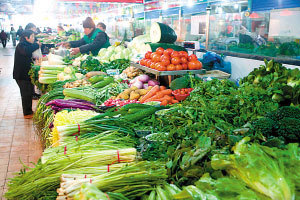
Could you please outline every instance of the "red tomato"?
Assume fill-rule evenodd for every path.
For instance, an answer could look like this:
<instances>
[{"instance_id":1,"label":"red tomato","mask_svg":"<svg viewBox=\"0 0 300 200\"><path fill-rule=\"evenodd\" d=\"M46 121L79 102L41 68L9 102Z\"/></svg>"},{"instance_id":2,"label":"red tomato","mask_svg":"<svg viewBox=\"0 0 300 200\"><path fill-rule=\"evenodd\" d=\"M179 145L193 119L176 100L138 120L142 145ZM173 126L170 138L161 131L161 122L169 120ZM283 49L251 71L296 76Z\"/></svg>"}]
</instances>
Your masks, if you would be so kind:
<instances>
[{"instance_id":1,"label":"red tomato","mask_svg":"<svg viewBox=\"0 0 300 200\"><path fill-rule=\"evenodd\" d=\"M152 62L150 59L148 59L145 61L145 65L148 67L150 67L150 66Z\"/></svg>"},{"instance_id":2,"label":"red tomato","mask_svg":"<svg viewBox=\"0 0 300 200\"><path fill-rule=\"evenodd\" d=\"M161 71L162 71L163 66L162 65L159 61L157 64L156 62L156 70Z\"/></svg>"},{"instance_id":3,"label":"red tomato","mask_svg":"<svg viewBox=\"0 0 300 200\"><path fill-rule=\"evenodd\" d=\"M170 60L168 59L165 59L161 60L162 65L164 66L168 66L170 64Z\"/></svg>"},{"instance_id":4,"label":"red tomato","mask_svg":"<svg viewBox=\"0 0 300 200\"><path fill-rule=\"evenodd\" d=\"M177 57L179 57L180 56L178 51L173 51L171 54L171 56L172 58Z\"/></svg>"},{"instance_id":5,"label":"red tomato","mask_svg":"<svg viewBox=\"0 0 300 200\"><path fill-rule=\"evenodd\" d=\"M169 48L165 50L168 54L170 56L174 50L170 48ZM164 51L164 53L165 53L165 52Z\"/></svg>"},{"instance_id":6,"label":"red tomato","mask_svg":"<svg viewBox=\"0 0 300 200\"><path fill-rule=\"evenodd\" d=\"M171 64L167 66L167 71L174 71L176 69L174 64Z\"/></svg>"},{"instance_id":7,"label":"red tomato","mask_svg":"<svg viewBox=\"0 0 300 200\"><path fill-rule=\"evenodd\" d=\"M179 57L174 57L171 59L171 63L175 65L180 64L181 61Z\"/></svg>"},{"instance_id":8,"label":"red tomato","mask_svg":"<svg viewBox=\"0 0 300 200\"><path fill-rule=\"evenodd\" d=\"M162 69L161 71L167 71L167 67L166 66L162 66L161 70Z\"/></svg>"},{"instance_id":9,"label":"red tomato","mask_svg":"<svg viewBox=\"0 0 300 200\"><path fill-rule=\"evenodd\" d=\"M198 60L199 64L198 69L202 69L202 67L203 67L201 62L199 61Z\"/></svg>"},{"instance_id":10,"label":"red tomato","mask_svg":"<svg viewBox=\"0 0 300 200\"><path fill-rule=\"evenodd\" d=\"M144 58L140 60L139 63L140 65L144 66L145 64L145 58Z\"/></svg>"},{"instance_id":11,"label":"red tomato","mask_svg":"<svg viewBox=\"0 0 300 200\"><path fill-rule=\"evenodd\" d=\"M169 60L170 62L171 58L169 55L163 55L160 57L160 61L164 60L165 59Z\"/></svg>"},{"instance_id":12,"label":"red tomato","mask_svg":"<svg viewBox=\"0 0 300 200\"><path fill-rule=\"evenodd\" d=\"M158 47L156 50L156 54L157 53L161 55L164 53L164 49L162 47Z\"/></svg>"},{"instance_id":13,"label":"red tomato","mask_svg":"<svg viewBox=\"0 0 300 200\"><path fill-rule=\"evenodd\" d=\"M197 56L194 54L190 54L192 55L188 56L188 61L194 61L198 60Z\"/></svg>"},{"instance_id":14,"label":"red tomato","mask_svg":"<svg viewBox=\"0 0 300 200\"><path fill-rule=\"evenodd\" d=\"M202 68L202 66L201 62L197 60L198 61L192 61L188 63L188 69L191 70L197 70Z\"/></svg>"},{"instance_id":15,"label":"red tomato","mask_svg":"<svg viewBox=\"0 0 300 200\"><path fill-rule=\"evenodd\" d=\"M182 64L186 64L188 62L186 57L181 57L181 62Z\"/></svg>"},{"instance_id":16,"label":"red tomato","mask_svg":"<svg viewBox=\"0 0 300 200\"><path fill-rule=\"evenodd\" d=\"M182 66L183 70L187 70L188 69L188 65L186 64L182 64Z\"/></svg>"},{"instance_id":17,"label":"red tomato","mask_svg":"<svg viewBox=\"0 0 300 200\"><path fill-rule=\"evenodd\" d=\"M147 59L150 59L150 57L152 53L153 52L148 51L145 55L146 60Z\"/></svg>"},{"instance_id":18,"label":"red tomato","mask_svg":"<svg viewBox=\"0 0 300 200\"><path fill-rule=\"evenodd\" d=\"M151 70L152 69L156 69L155 68L156 63L154 62L153 61L150 65Z\"/></svg>"},{"instance_id":19,"label":"red tomato","mask_svg":"<svg viewBox=\"0 0 300 200\"><path fill-rule=\"evenodd\" d=\"M176 65L175 66L176 70L182 70L183 69L182 65L178 64Z\"/></svg>"},{"instance_id":20,"label":"red tomato","mask_svg":"<svg viewBox=\"0 0 300 200\"><path fill-rule=\"evenodd\" d=\"M180 57L185 57L187 60L188 56L188 53L184 51L179 51Z\"/></svg>"},{"instance_id":21,"label":"red tomato","mask_svg":"<svg viewBox=\"0 0 300 200\"><path fill-rule=\"evenodd\" d=\"M158 62L157 65L158 66L165 66L162 62Z\"/></svg>"},{"instance_id":22,"label":"red tomato","mask_svg":"<svg viewBox=\"0 0 300 200\"><path fill-rule=\"evenodd\" d=\"M152 53L151 56L152 56L151 59L153 62L159 62L160 60L160 55L157 53Z\"/></svg>"}]
</instances>

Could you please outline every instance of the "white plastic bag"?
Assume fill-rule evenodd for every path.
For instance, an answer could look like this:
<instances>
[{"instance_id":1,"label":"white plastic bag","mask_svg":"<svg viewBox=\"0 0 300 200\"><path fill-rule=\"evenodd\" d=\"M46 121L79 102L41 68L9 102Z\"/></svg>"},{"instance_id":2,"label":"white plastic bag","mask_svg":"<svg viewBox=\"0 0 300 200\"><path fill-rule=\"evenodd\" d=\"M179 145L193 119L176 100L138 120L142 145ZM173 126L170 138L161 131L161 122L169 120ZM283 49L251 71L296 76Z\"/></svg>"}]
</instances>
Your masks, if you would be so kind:
<instances>
[{"instance_id":1,"label":"white plastic bag","mask_svg":"<svg viewBox=\"0 0 300 200\"><path fill-rule=\"evenodd\" d=\"M40 48L36 50L32 53L32 57L35 59L39 59L43 57L42 56L41 48Z\"/></svg>"}]
</instances>

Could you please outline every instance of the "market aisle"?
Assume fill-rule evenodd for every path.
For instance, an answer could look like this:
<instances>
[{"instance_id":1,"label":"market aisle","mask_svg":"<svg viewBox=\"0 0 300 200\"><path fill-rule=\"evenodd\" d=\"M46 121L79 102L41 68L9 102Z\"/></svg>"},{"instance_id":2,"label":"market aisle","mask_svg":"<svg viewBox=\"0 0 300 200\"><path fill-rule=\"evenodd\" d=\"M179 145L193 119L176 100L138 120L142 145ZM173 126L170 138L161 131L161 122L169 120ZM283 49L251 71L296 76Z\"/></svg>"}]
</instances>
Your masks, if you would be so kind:
<instances>
[{"instance_id":1,"label":"market aisle","mask_svg":"<svg viewBox=\"0 0 300 200\"><path fill-rule=\"evenodd\" d=\"M19 161L19 157L24 164L28 165L31 162L36 162L41 155L42 149L39 140L35 135L32 119L24 119L22 112L21 99L18 86L12 77L14 53L14 49L11 43L8 43L7 48L4 50L0 44L0 106L0 155L0 199L6 199L2 197L7 189L7 183L9 178L13 177L15 172L19 172L23 165ZM33 101L35 106L37 101Z\"/></svg>"}]
</instances>

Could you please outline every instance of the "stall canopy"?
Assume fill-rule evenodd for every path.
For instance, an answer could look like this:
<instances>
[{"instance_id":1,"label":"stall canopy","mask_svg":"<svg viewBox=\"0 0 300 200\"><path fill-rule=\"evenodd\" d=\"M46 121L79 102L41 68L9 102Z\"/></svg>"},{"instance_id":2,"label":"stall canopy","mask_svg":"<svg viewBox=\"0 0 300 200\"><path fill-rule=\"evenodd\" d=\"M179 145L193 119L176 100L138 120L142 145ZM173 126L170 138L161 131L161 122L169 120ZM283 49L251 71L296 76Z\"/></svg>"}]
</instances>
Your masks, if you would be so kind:
<instances>
[{"instance_id":1,"label":"stall canopy","mask_svg":"<svg viewBox=\"0 0 300 200\"><path fill-rule=\"evenodd\" d=\"M252 11L263 11L277 9L291 8L300 7L300 0L264 0L265 1L257 0L252 0Z\"/></svg>"}]
</instances>

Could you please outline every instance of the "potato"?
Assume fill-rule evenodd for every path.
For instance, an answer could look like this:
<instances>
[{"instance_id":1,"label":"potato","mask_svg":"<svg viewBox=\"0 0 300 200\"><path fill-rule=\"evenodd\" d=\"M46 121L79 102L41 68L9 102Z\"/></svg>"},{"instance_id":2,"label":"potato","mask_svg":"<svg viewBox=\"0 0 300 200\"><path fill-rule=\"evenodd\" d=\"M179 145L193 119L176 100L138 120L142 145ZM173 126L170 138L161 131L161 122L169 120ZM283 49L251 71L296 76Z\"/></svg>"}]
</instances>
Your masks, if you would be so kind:
<instances>
[{"instance_id":1,"label":"potato","mask_svg":"<svg viewBox=\"0 0 300 200\"><path fill-rule=\"evenodd\" d=\"M140 95L134 91L133 90L130 94L130 100L140 99L138 98L140 98Z\"/></svg>"},{"instance_id":2,"label":"potato","mask_svg":"<svg viewBox=\"0 0 300 200\"><path fill-rule=\"evenodd\" d=\"M125 89L121 94L123 93L129 95L130 95L130 94L132 90L129 88L130 89Z\"/></svg>"},{"instance_id":3,"label":"potato","mask_svg":"<svg viewBox=\"0 0 300 200\"><path fill-rule=\"evenodd\" d=\"M124 93L122 93L118 96L122 99L127 100L129 99L129 95Z\"/></svg>"},{"instance_id":4,"label":"potato","mask_svg":"<svg viewBox=\"0 0 300 200\"><path fill-rule=\"evenodd\" d=\"M147 94L149 90L144 89L140 89L138 93L141 95L146 95Z\"/></svg>"},{"instance_id":5,"label":"potato","mask_svg":"<svg viewBox=\"0 0 300 200\"><path fill-rule=\"evenodd\" d=\"M135 86L133 86L129 89L131 89L131 91L134 91L139 89Z\"/></svg>"}]
</instances>

